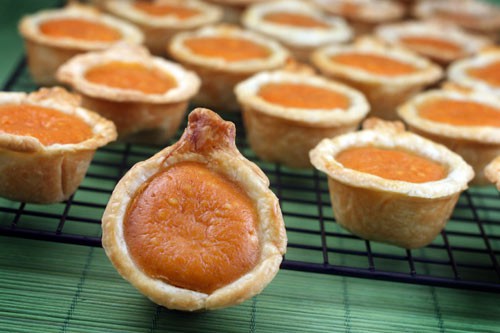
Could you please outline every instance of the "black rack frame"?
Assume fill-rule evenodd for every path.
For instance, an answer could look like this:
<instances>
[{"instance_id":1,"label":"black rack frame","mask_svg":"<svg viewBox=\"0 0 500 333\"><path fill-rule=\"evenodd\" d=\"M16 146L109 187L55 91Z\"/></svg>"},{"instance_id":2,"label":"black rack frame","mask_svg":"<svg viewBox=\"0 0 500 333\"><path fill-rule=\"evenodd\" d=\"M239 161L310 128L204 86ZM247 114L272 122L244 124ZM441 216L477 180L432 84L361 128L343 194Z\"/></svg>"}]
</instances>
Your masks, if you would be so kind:
<instances>
[{"instance_id":1,"label":"black rack frame","mask_svg":"<svg viewBox=\"0 0 500 333\"><path fill-rule=\"evenodd\" d=\"M463 193L446 228L432 244L420 250L404 250L393 246L362 240L346 232L336 224L331 211L326 177L315 170L293 170L277 164L262 162L252 152L246 142L240 114L234 113L221 115L237 124L237 145L245 156L259 165L271 180L271 187L280 200L289 240L288 249L281 267L285 269L426 285L496 292L500 292L500 195L492 186L484 188L472 188ZM100 234L100 218L107 202L106 197L111 195L114 185L135 162L146 159L161 148L120 144L113 144L98 150L83 183L70 199L60 204L52 205L33 205L0 199L0 235L100 247L101 243ZM3 87L4 91L31 91L37 89L27 71L26 62L23 57ZM78 227L76 232L66 230L76 225L85 225L83 229ZM79 193L85 193L85 198L98 197L97 201L80 198ZM94 230L88 234L87 226ZM103 187L101 183L109 184Z\"/></svg>"}]
</instances>

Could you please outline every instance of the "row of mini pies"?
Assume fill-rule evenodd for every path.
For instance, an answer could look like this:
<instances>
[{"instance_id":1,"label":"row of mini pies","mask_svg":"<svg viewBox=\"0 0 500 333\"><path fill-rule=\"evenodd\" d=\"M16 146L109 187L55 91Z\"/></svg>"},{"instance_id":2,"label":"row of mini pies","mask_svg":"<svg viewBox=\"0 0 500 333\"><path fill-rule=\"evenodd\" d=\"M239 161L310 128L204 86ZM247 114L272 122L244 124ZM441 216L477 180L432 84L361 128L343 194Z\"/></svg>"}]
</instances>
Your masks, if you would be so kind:
<instances>
[{"instance_id":1,"label":"row of mini pies","mask_svg":"<svg viewBox=\"0 0 500 333\"><path fill-rule=\"evenodd\" d=\"M192 69L201 76L202 86L200 92L195 98L195 104L211 107L218 110L227 109L237 109L239 106L232 92L234 86L239 82L257 72L283 67L287 56L286 51L277 44L244 30L226 26L200 29L196 32L177 35L170 45L171 54L186 67ZM312 59L322 72L362 91L369 100L372 114L386 118L396 118L396 107L427 85L437 80L441 74L439 67L409 52L377 43L371 40L364 40L350 46L334 46L321 49L315 53ZM60 77L63 81L72 85L74 89L83 93L85 105L102 113L117 123L122 138L149 127L152 132L166 134L157 138L161 141L171 136L178 126L187 100L197 89L196 79L184 74L183 81L191 93L177 95L177 89L167 92L170 98L164 99L153 98L153 104L164 104L172 102L172 94L175 102L183 99L184 107L180 107L174 119L166 119L164 123L155 119L142 126L140 118L148 119L147 114L144 118L137 112L131 111L132 116L124 118L120 110L127 109L128 104L118 103L118 108L102 101L110 99L122 102L139 102L130 96L124 100L123 93L109 91L86 81L83 74L88 69L96 64L121 59L125 53L130 53L130 57L144 64L148 63L147 55L143 53L141 62L133 55L141 52L126 51L122 48L112 51L76 57L60 70ZM184 45L186 40L197 38L216 36L239 38L271 49L270 55L261 59L251 59L247 61L228 61L214 57L200 56ZM340 64L331 61L332 54L352 54L354 53L369 53L413 66L418 70L406 75L392 76L382 74L375 74ZM294 159L294 166L307 166L307 154L300 154L305 157L301 160ZM146 102L151 102L151 96L146 96ZM145 140L155 140L150 134ZM306 151L315 146L310 144ZM153 127L156 123L165 125ZM359 124L364 115L357 120Z\"/></svg>"}]
</instances>

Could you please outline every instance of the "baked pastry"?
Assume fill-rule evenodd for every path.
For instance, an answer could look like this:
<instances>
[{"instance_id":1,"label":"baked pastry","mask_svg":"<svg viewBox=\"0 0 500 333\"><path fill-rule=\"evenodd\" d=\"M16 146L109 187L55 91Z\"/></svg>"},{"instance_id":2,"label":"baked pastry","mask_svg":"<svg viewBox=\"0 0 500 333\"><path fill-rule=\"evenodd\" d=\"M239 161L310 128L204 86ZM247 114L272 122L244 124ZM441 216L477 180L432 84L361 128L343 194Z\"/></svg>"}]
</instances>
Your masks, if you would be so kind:
<instances>
[{"instance_id":1,"label":"baked pastry","mask_svg":"<svg viewBox=\"0 0 500 333\"><path fill-rule=\"evenodd\" d=\"M489 4L485 1L471 0L442 0L438 1L432 0L420 0L415 6L413 12L414 16L421 19L435 19L455 24L470 31L486 35L498 41L498 32L500 29L500 9L495 4Z\"/></svg>"},{"instance_id":2,"label":"baked pastry","mask_svg":"<svg viewBox=\"0 0 500 333\"><path fill-rule=\"evenodd\" d=\"M347 20L354 31L356 36L371 34L374 28L380 24L398 21L404 17L405 13L405 8L402 4L395 1L387 0L315 0L313 1L329 14L343 17Z\"/></svg>"},{"instance_id":3,"label":"baked pastry","mask_svg":"<svg viewBox=\"0 0 500 333\"><path fill-rule=\"evenodd\" d=\"M131 142L150 144L163 144L176 133L184 117L189 100L198 91L200 83L199 78L193 73L174 63L158 57L152 57L144 47L129 45L118 45L105 51L93 52L74 57L60 67L57 73L58 79L68 84L75 90L82 95L82 105L96 111L116 124L120 140Z\"/></svg>"},{"instance_id":4,"label":"baked pastry","mask_svg":"<svg viewBox=\"0 0 500 333\"><path fill-rule=\"evenodd\" d=\"M140 29L144 35L145 39L144 43L153 54L158 55L164 55L166 51L166 46L175 34L182 31L193 30L209 24L213 24L221 20L222 16L222 9L217 6L211 5L201 1L195 0L157 0L153 1L133 0L109 0L104 3L105 10L114 15L130 21Z\"/></svg>"},{"instance_id":5,"label":"baked pastry","mask_svg":"<svg viewBox=\"0 0 500 333\"><path fill-rule=\"evenodd\" d=\"M272 1L274 0L205 0L206 2L218 5L223 8L223 21L227 23L234 24L239 24L241 21L241 16L245 9L254 4L262 3Z\"/></svg>"},{"instance_id":6,"label":"baked pastry","mask_svg":"<svg viewBox=\"0 0 500 333\"><path fill-rule=\"evenodd\" d=\"M19 25L19 30L25 41L29 68L33 80L40 85L56 85L55 73L60 65L75 55L90 51L105 49L118 42L125 42L139 44L143 41L143 34L134 26L125 22L107 15L101 14L93 8L80 5L71 5L61 9L44 10L34 14L23 17Z\"/></svg>"},{"instance_id":7,"label":"baked pastry","mask_svg":"<svg viewBox=\"0 0 500 333\"><path fill-rule=\"evenodd\" d=\"M389 43L405 47L442 65L445 66L453 61L473 55L492 43L488 38L470 34L452 24L434 21L407 21L409 22L396 23L379 26L375 32L376 36Z\"/></svg>"},{"instance_id":8,"label":"baked pastry","mask_svg":"<svg viewBox=\"0 0 500 333\"><path fill-rule=\"evenodd\" d=\"M484 92L500 97L500 48L489 48L472 57L457 61L451 64L447 72L447 78L452 83L466 91L472 91L472 90Z\"/></svg>"},{"instance_id":9,"label":"baked pastry","mask_svg":"<svg viewBox=\"0 0 500 333\"><path fill-rule=\"evenodd\" d=\"M420 91L426 86L435 82L441 78L442 74L441 68L422 57L417 55L410 51L393 46L389 46L370 38L358 39L354 44L345 46L330 46L319 49L312 54L312 62L324 75L341 81L363 92L369 101L371 108L371 115L386 119L397 119L396 107L409 98Z\"/></svg>"},{"instance_id":10,"label":"baked pastry","mask_svg":"<svg viewBox=\"0 0 500 333\"><path fill-rule=\"evenodd\" d=\"M277 162L292 167L306 168L311 166L308 153L321 139L338 135L356 130L369 110L369 106L364 96L359 92L351 88L315 75L282 71L262 72L238 84L235 90L238 99L242 107L243 120L249 145L259 158L268 161Z\"/></svg>"},{"instance_id":11,"label":"baked pastry","mask_svg":"<svg viewBox=\"0 0 500 333\"><path fill-rule=\"evenodd\" d=\"M305 62L309 61L310 53L316 48L330 44L337 44L347 42L353 36L350 28L342 18L325 15L320 9L308 3L301 1L292 1L282 0L277 1L261 3L250 6L244 13L242 17L242 22L245 27L249 29L268 36L277 40L291 51L295 59Z\"/></svg>"},{"instance_id":12,"label":"baked pastry","mask_svg":"<svg viewBox=\"0 0 500 333\"><path fill-rule=\"evenodd\" d=\"M277 197L269 190L269 180L259 168L240 154L235 145L235 124L224 121L215 113L207 109L197 108L189 115L187 128L179 141L161 151L149 159L135 165L118 183L105 210L102 221L103 235L102 242L106 253L120 274L151 300L168 308L191 311L203 309L215 309L237 304L259 293L273 278L277 272L286 248L286 233Z\"/></svg>"},{"instance_id":13,"label":"baked pastry","mask_svg":"<svg viewBox=\"0 0 500 333\"><path fill-rule=\"evenodd\" d=\"M456 91L444 90L434 90L417 95L399 108L398 112L400 116L409 126L411 130L436 142L443 144L464 158L474 169L476 176L472 183L476 185L484 185L489 183L484 174L484 167L500 154L500 100L489 94L482 92L465 93Z\"/></svg>"},{"instance_id":14,"label":"baked pastry","mask_svg":"<svg viewBox=\"0 0 500 333\"><path fill-rule=\"evenodd\" d=\"M354 234L365 239L393 244L408 249L426 246L441 232L450 216L461 192L467 188L467 183L474 175L472 168L459 156L443 146L404 130L402 123L389 123L374 119L368 119L364 125L364 130L321 141L310 153L311 161L314 166L327 174L332 206L337 223Z\"/></svg>"},{"instance_id":15,"label":"baked pastry","mask_svg":"<svg viewBox=\"0 0 500 333\"><path fill-rule=\"evenodd\" d=\"M497 189L499 189L500 191L500 155L492 161L486 166L485 171L484 171L486 176L492 183L496 185Z\"/></svg>"},{"instance_id":16,"label":"baked pastry","mask_svg":"<svg viewBox=\"0 0 500 333\"><path fill-rule=\"evenodd\" d=\"M18 92L0 92L0 196L13 200L35 203L54 203L68 199L76 190L83 179L96 149L116 139L116 131L113 123L86 109L79 107L79 98L61 88L43 89L29 94Z\"/></svg>"},{"instance_id":17,"label":"baked pastry","mask_svg":"<svg viewBox=\"0 0 500 333\"><path fill-rule=\"evenodd\" d=\"M285 65L289 56L287 51L275 41L252 32L228 25L220 25L212 27L206 27L194 32L180 33L173 38L169 48L170 55L177 61L198 74L202 81L202 86L197 96L193 98L194 104L213 108L220 111L237 111L238 105L233 90L236 84L260 71L277 69Z\"/></svg>"}]
</instances>

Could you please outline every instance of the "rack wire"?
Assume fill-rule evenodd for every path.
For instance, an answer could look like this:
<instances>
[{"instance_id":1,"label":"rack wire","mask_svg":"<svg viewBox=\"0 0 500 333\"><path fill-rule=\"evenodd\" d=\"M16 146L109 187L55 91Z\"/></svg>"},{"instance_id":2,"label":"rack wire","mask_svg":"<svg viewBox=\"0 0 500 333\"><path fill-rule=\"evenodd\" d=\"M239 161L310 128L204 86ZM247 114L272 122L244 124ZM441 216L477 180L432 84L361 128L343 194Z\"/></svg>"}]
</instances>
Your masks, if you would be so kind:
<instances>
[{"instance_id":1,"label":"rack wire","mask_svg":"<svg viewBox=\"0 0 500 333\"><path fill-rule=\"evenodd\" d=\"M494 187L473 187L462 194L446 228L429 246L416 250L405 250L394 246L363 240L344 230L335 223L329 197L326 177L317 171L292 169L277 164L260 161L247 145L240 113L228 113L221 116L237 125L237 145L243 154L258 165L269 177L272 189L279 198L289 241L282 268L294 270L445 287L500 292L500 195ZM101 247L101 217L107 202L117 182L129 168L139 161L147 159L163 147L145 146L120 143L113 143L97 151L84 180L76 192L65 202L49 205L37 205L0 199L0 235ZM4 91L31 91L37 89L26 68L26 62L22 58L4 87ZM171 142L176 141L183 127Z\"/></svg>"}]
</instances>

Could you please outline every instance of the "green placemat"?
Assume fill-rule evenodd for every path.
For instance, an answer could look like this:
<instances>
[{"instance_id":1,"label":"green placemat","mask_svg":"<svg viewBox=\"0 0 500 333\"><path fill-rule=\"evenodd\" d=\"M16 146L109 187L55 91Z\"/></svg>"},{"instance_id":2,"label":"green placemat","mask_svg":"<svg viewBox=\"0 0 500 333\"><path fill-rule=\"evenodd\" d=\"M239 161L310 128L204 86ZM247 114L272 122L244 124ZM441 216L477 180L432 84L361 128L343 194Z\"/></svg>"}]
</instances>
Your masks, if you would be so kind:
<instances>
[{"instance_id":1,"label":"green placemat","mask_svg":"<svg viewBox=\"0 0 500 333\"><path fill-rule=\"evenodd\" d=\"M210 312L188 313L168 310L156 305L140 294L117 274L101 248L94 248L39 241L0 237L0 332L7 332L499 332L500 301L498 295L472 291L428 287L282 270L262 294L237 306Z\"/></svg>"}]
</instances>

